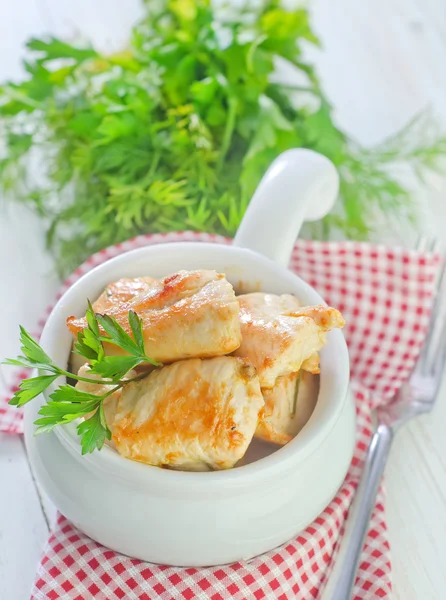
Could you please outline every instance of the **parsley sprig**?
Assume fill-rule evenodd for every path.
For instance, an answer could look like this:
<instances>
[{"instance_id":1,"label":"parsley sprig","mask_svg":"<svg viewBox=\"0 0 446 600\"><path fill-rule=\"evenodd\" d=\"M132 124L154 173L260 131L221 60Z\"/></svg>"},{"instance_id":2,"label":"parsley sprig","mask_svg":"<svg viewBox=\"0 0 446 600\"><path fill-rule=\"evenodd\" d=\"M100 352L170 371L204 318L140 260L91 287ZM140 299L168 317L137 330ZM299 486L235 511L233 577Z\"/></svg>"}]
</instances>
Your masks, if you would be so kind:
<instances>
[{"instance_id":1,"label":"parsley sprig","mask_svg":"<svg viewBox=\"0 0 446 600\"><path fill-rule=\"evenodd\" d=\"M39 410L40 417L35 421L36 433L50 432L58 425L63 425L82 417L88 417L77 426L77 432L81 438L82 454L101 449L106 439L111 439L111 433L107 425L104 413L104 400L128 383L143 378L145 373L132 378L126 378L126 374L137 366L144 364L161 365L145 354L142 321L135 312L129 311L128 320L133 338L128 334L115 319L107 315L96 314L89 302L86 316L88 325L78 336L74 351L85 358L90 364L90 373L99 377L86 377L71 373L55 364L38 343L24 328L20 327L21 355L14 359L7 359L4 364L36 369L43 374L23 380L9 403L19 407L32 400L43 392L61 376L92 384L107 385L106 391L98 395L86 392L67 384L61 385L49 395L49 399ZM127 353L121 356L105 356L103 342L115 345Z\"/></svg>"}]
</instances>

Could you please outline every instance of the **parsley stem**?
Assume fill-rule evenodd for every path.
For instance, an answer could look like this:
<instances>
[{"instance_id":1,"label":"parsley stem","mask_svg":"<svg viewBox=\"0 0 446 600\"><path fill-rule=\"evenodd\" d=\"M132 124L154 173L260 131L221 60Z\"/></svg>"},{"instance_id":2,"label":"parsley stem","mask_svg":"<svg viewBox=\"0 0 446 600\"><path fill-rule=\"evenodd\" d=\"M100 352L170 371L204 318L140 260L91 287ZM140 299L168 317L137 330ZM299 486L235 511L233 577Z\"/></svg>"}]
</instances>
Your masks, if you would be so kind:
<instances>
[{"instance_id":1,"label":"parsley stem","mask_svg":"<svg viewBox=\"0 0 446 600\"><path fill-rule=\"evenodd\" d=\"M142 373L135 377L129 379L123 380L118 381L111 390L110 390L97 398L104 399L120 389L129 383L141 380L147 377L148 373ZM112 385L112 382L105 382L106 385ZM91 380L96 383L97 383L97 380Z\"/></svg>"},{"instance_id":2,"label":"parsley stem","mask_svg":"<svg viewBox=\"0 0 446 600\"><path fill-rule=\"evenodd\" d=\"M99 400L98 409L101 402L102 403L104 399L111 395L117 391L123 386L118 384L115 386L110 390L99 396L98 397Z\"/></svg>"},{"instance_id":3,"label":"parsley stem","mask_svg":"<svg viewBox=\"0 0 446 600\"><path fill-rule=\"evenodd\" d=\"M78 375L62 369L59 369L59 373L60 375L64 375L69 378L74 379L88 383L99 384L109 385L113 382L104 380L98 379L89 378L81 376Z\"/></svg>"},{"instance_id":4,"label":"parsley stem","mask_svg":"<svg viewBox=\"0 0 446 600\"><path fill-rule=\"evenodd\" d=\"M140 374L135 377L129 379L121 380L114 382L109 380L105 380L89 378L77 375L59 368L58 373L72 379L76 379L76 380L99 385L112 385L115 383L119 388L131 382L140 380L147 376L146 372Z\"/></svg>"}]
</instances>

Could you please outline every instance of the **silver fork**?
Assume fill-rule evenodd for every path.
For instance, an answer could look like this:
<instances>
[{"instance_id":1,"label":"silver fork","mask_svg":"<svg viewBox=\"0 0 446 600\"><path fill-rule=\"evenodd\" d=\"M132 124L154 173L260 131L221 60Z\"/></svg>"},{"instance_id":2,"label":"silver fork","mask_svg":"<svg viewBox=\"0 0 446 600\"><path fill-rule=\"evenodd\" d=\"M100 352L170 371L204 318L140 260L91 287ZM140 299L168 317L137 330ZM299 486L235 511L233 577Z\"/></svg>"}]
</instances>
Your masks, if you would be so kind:
<instances>
[{"instance_id":1,"label":"silver fork","mask_svg":"<svg viewBox=\"0 0 446 600\"><path fill-rule=\"evenodd\" d=\"M397 430L411 419L432 409L438 394L446 359L446 283L445 278L446 263L444 259L437 280L436 289L427 336L416 364L410 376L388 405L377 410L378 425L370 444L364 466L364 470L348 515L344 534L334 566L319 600L351 600L361 554L379 487L392 443ZM437 249L436 244L421 240L418 245L419 250L432 251Z\"/></svg>"}]
</instances>

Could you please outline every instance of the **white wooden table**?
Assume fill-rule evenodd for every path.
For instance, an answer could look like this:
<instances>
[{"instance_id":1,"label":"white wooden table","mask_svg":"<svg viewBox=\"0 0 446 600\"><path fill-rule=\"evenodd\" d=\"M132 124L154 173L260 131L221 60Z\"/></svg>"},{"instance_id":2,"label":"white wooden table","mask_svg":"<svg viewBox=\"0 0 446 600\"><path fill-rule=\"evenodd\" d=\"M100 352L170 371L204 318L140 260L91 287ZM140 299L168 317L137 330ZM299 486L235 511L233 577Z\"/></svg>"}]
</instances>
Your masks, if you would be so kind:
<instances>
[{"instance_id":1,"label":"white wooden table","mask_svg":"<svg viewBox=\"0 0 446 600\"><path fill-rule=\"evenodd\" d=\"M316 29L324 43L324 52L311 51L334 105L339 124L356 139L366 144L378 142L396 130L421 109L431 106L436 113L441 127L446 131L446 8L443 0L338 0L315 0L311 5ZM446 596L446 440L443 430L446 417L446 391L445 387L434 413L411 424L400 433L386 473L388 496L387 506L393 561L394 597L398 600L443 600ZM21 438L0 434L0 598L7 600L28 600L36 566L55 511L49 503L39 498L29 468ZM46 33L69 36L80 32L102 46L119 48L140 10L138 0L79 0L75 3L68 0L0 0L0 38L3 42L0 57L0 79L19 76L23 41L30 36ZM39 221L19 207L5 207L0 202L0 359L18 352L17 334L19 322L31 329L44 308L52 299L58 284L51 272L51 258L45 255L42 230ZM444 237L446 225L446 180L436 176L429 179L433 189L415 191L423 209L422 230ZM4 368L0 370L0 388L6 384L8 373Z\"/></svg>"}]
</instances>

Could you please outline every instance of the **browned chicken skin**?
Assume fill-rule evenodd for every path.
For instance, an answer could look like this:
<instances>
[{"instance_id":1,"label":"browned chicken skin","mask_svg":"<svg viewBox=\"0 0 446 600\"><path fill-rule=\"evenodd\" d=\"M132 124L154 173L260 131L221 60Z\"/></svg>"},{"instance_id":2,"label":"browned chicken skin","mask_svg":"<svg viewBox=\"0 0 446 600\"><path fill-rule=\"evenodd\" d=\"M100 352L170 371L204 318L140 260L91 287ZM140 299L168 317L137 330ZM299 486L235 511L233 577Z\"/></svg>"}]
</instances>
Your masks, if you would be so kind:
<instances>
[{"instance_id":1,"label":"browned chicken skin","mask_svg":"<svg viewBox=\"0 0 446 600\"><path fill-rule=\"evenodd\" d=\"M155 360L165 363L191 357L206 357L219 356L230 353L240 345L241 339L239 316L239 305L232 287L223 275L213 271L199 270L197 271L181 271L161 280L152 280L148 285L148 289L122 304L118 302L107 307L106 313L115 318L120 325L129 333L128 314L130 310L135 311L142 320L146 354ZM86 318L68 317L67 322L68 327L74 336L86 326ZM108 354L123 353L120 349L105 343L104 348ZM108 299L100 298L100 306Z\"/></svg>"},{"instance_id":2,"label":"browned chicken skin","mask_svg":"<svg viewBox=\"0 0 446 600\"><path fill-rule=\"evenodd\" d=\"M120 389L104 399L103 403L103 407L106 423L110 430L112 430L118 401L121 395L122 389ZM99 396L111 390L115 386L112 384L98 384L82 381L78 381L75 386L78 390ZM95 380L101 379L101 376L90 372L89 364L85 362L78 371L78 375L87 378ZM130 379L138 374L135 371L131 370L126 375L124 379Z\"/></svg>"},{"instance_id":3,"label":"browned chicken skin","mask_svg":"<svg viewBox=\"0 0 446 600\"><path fill-rule=\"evenodd\" d=\"M300 307L297 299L289 295L278 296L273 294L254 293L239 296L242 342L234 355L246 358L256 367L262 388L273 388L278 377L298 372L302 367L315 373L319 370L317 352L326 344L326 332L334 328L344 326L344 320L340 312L324 305L305 307Z\"/></svg>"},{"instance_id":4,"label":"browned chicken skin","mask_svg":"<svg viewBox=\"0 0 446 600\"><path fill-rule=\"evenodd\" d=\"M107 313L131 301L136 297L146 292L156 284L157 280L151 277L139 277L135 278L123 278L106 286L102 293L93 304L94 311L101 314Z\"/></svg>"},{"instance_id":5,"label":"browned chicken skin","mask_svg":"<svg viewBox=\"0 0 446 600\"><path fill-rule=\"evenodd\" d=\"M119 453L128 458L149 464L187 470L228 469L243 457L257 427L259 413L264 403L255 369L244 360L227 356L208 359L191 359L177 362L154 371L141 381L130 383L124 389L118 401L113 427L113 438Z\"/></svg>"},{"instance_id":6,"label":"browned chicken skin","mask_svg":"<svg viewBox=\"0 0 446 600\"><path fill-rule=\"evenodd\" d=\"M92 304L93 308L96 313L105 314L114 309L127 303L137 296L147 291L157 280L151 277L144 276L135 278L123 278L109 284L100 295ZM70 358L70 367L73 373L77 373L85 361L84 357L72 352ZM108 345L108 349L111 354L116 353L112 346Z\"/></svg>"}]
</instances>

